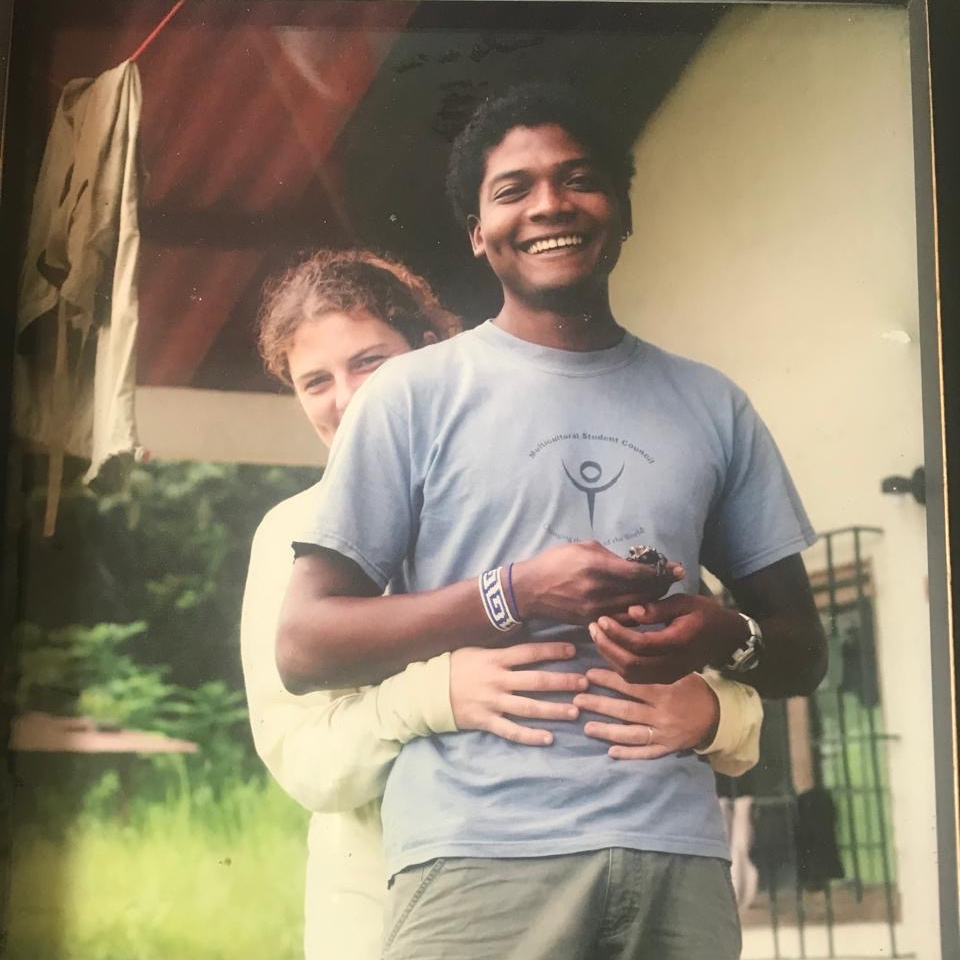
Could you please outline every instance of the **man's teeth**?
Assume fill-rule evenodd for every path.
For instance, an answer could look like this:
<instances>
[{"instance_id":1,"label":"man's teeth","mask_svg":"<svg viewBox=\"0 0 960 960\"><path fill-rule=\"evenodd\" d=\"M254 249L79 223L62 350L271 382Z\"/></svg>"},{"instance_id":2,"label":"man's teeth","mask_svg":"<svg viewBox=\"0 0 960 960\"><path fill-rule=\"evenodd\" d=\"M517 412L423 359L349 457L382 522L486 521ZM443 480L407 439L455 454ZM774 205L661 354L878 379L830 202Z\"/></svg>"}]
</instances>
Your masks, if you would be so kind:
<instances>
[{"instance_id":1,"label":"man's teeth","mask_svg":"<svg viewBox=\"0 0 960 960\"><path fill-rule=\"evenodd\" d=\"M535 241L528 249L529 253L536 254L555 249L567 247L579 246L583 244L584 238L579 235L572 235L568 236L551 238Z\"/></svg>"}]
</instances>

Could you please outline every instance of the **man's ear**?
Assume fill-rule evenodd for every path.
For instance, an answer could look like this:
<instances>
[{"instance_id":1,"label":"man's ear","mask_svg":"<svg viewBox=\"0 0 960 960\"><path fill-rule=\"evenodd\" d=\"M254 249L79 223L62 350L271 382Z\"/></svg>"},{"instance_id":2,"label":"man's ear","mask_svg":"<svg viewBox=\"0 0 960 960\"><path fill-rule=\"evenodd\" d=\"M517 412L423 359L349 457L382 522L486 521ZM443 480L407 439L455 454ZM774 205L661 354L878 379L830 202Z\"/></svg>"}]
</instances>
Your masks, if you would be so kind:
<instances>
[{"instance_id":1,"label":"man's ear","mask_svg":"<svg viewBox=\"0 0 960 960\"><path fill-rule=\"evenodd\" d=\"M483 238L482 227L479 218L472 214L467 216L467 225L473 254L475 258L482 258L485 254L485 248Z\"/></svg>"},{"instance_id":2,"label":"man's ear","mask_svg":"<svg viewBox=\"0 0 960 960\"><path fill-rule=\"evenodd\" d=\"M433 330L428 330L423 333L421 339L420 346L426 346L426 345L438 342L438 336Z\"/></svg>"}]
</instances>

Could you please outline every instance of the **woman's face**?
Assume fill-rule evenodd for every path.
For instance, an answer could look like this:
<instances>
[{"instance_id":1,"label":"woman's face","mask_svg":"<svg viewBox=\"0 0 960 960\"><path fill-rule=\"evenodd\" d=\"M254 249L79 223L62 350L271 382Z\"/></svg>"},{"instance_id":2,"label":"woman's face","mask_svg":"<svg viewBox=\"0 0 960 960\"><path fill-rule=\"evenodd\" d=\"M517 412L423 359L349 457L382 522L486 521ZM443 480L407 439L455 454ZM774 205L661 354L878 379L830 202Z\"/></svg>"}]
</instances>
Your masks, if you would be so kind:
<instances>
[{"instance_id":1,"label":"woman's face","mask_svg":"<svg viewBox=\"0 0 960 960\"><path fill-rule=\"evenodd\" d=\"M411 351L411 346L401 333L363 308L348 312L332 312L304 321L297 329L287 356L290 375L297 397L307 417L323 441L329 446L332 441L348 403L364 380L390 357Z\"/></svg>"}]
</instances>

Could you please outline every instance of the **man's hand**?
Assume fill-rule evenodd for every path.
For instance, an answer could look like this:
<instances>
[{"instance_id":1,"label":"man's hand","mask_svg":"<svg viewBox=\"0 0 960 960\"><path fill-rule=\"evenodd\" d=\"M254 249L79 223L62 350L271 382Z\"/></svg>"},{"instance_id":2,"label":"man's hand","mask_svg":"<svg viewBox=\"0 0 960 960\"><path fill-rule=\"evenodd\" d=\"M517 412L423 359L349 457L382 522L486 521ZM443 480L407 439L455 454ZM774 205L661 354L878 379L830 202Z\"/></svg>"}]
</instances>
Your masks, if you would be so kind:
<instances>
[{"instance_id":1,"label":"man's hand","mask_svg":"<svg viewBox=\"0 0 960 960\"><path fill-rule=\"evenodd\" d=\"M611 670L592 669L587 672L587 678L591 684L616 691L630 698L626 700L592 693L580 693L573 699L574 704L583 710L611 717L620 722L587 721L583 730L588 736L611 742L608 754L614 759L653 759L683 750L708 747L715 737L720 718L718 698L708 684L696 673L689 674L670 684L631 684Z\"/></svg>"},{"instance_id":2,"label":"man's hand","mask_svg":"<svg viewBox=\"0 0 960 960\"><path fill-rule=\"evenodd\" d=\"M561 642L532 642L501 649L461 648L451 654L450 696L454 719L459 729L487 731L509 741L534 746L545 746L552 743L553 737L548 731L524 726L508 719L506 715L541 720L575 720L580 712L571 702L559 703L518 696L518 692L578 692L587 689L587 680L582 674L537 670L517 670L513 668L542 662L572 659L577 654L573 644Z\"/></svg>"},{"instance_id":3,"label":"man's hand","mask_svg":"<svg viewBox=\"0 0 960 960\"><path fill-rule=\"evenodd\" d=\"M709 663L725 663L748 639L749 629L741 616L710 598L677 594L650 603L628 606L623 614L606 615L590 625L590 631L599 652L623 678L631 682L668 683ZM763 698L809 696L821 681L826 669L826 641L801 557L795 553L727 585L738 607L755 619L764 633L763 652L756 667L736 676L737 680L753 686ZM664 624L661 628L646 632L630 629L630 623L646 625Z\"/></svg>"},{"instance_id":4,"label":"man's hand","mask_svg":"<svg viewBox=\"0 0 960 960\"><path fill-rule=\"evenodd\" d=\"M585 541L552 548L528 560L514 563L512 576L518 614L523 619L534 617L550 619L563 623L586 625L604 614L615 614L637 604L642 604L660 598L674 582L683 578L684 570L680 564L669 563L665 572L659 576L652 566L626 560L594 541Z\"/></svg>"},{"instance_id":5,"label":"man's hand","mask_svg":"<svg viewBox=\"0 0 960 960\"><path fill-rule=\"evenodd\" d=\"M723 661L749 637L749 629L738 613L722 606L712 598L686 594L676 594L657 601L628 607L626 612L629 620L638 625L664 625L659 629L644 631L634 630L610 616L602 617L588 628L600 655L626 680L635 683L670 684L710 663Z\"/></svg>"}]
</instances>

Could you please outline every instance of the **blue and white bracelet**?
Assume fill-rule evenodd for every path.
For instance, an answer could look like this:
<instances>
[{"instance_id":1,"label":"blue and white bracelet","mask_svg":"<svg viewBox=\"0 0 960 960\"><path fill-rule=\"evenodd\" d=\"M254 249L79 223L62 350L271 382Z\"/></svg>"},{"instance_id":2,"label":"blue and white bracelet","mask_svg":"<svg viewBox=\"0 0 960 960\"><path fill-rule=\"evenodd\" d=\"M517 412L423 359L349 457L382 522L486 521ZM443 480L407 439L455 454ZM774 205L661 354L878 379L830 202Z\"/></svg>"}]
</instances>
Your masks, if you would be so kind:
<instances>
[{"instance_id":1,"label":"blue and white bracelet","mask_svg":"<svg viewBox=\"0 0 960 960\"><path fill-rule=\"evenodd\" d=\"M521 625L521 621L514 615L503 586L502 577L503 566L486 571L481 574L478 581L481 599L486 613L493 627L502 632L507 632ZM512 595L512 585L510 581L510 570L508 566L508 585Z\"/></svg>"}]
</instances>

